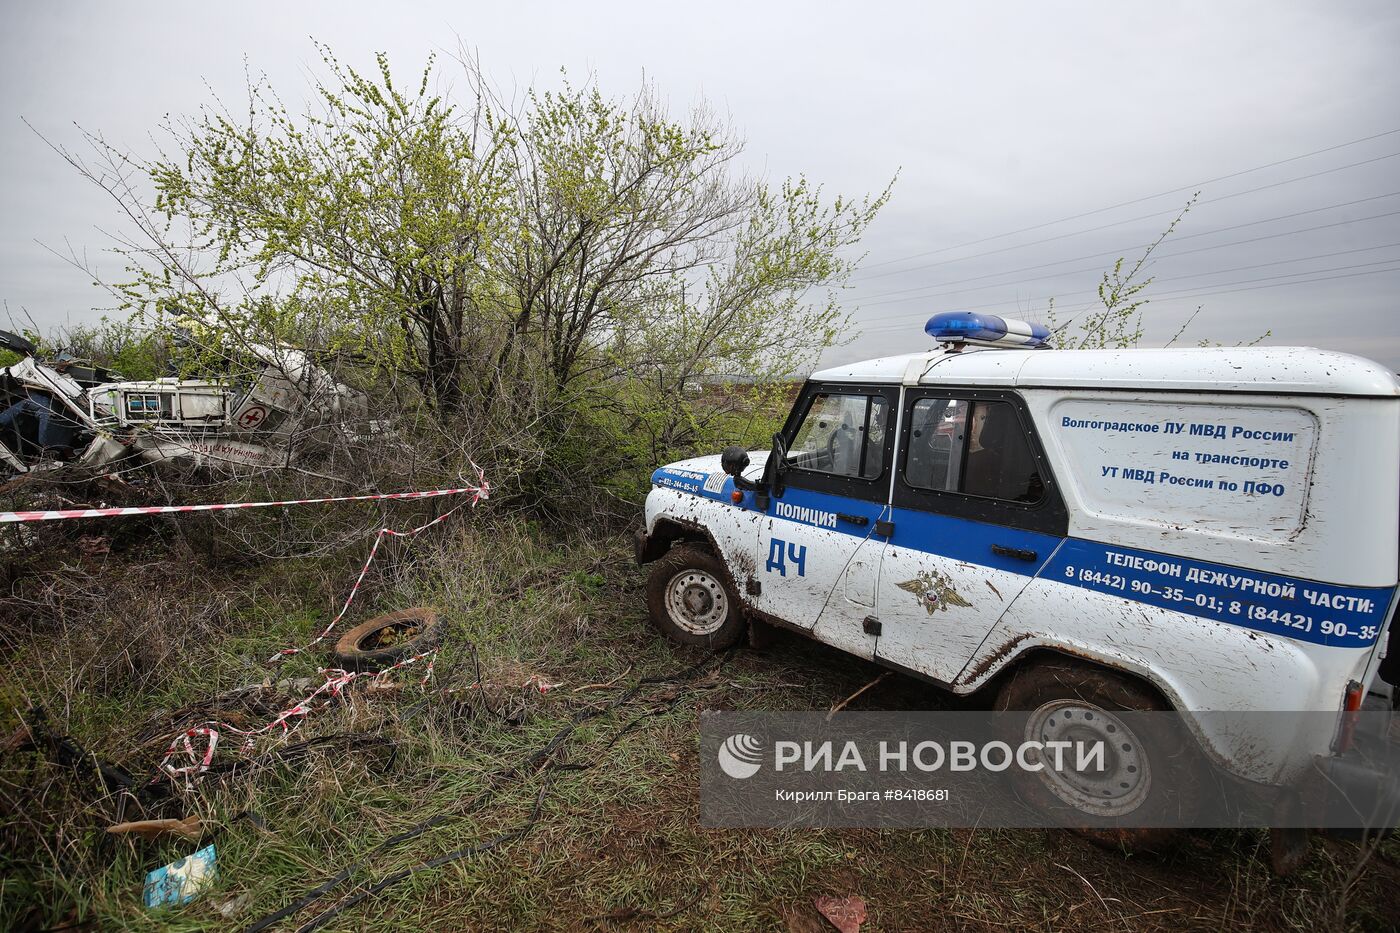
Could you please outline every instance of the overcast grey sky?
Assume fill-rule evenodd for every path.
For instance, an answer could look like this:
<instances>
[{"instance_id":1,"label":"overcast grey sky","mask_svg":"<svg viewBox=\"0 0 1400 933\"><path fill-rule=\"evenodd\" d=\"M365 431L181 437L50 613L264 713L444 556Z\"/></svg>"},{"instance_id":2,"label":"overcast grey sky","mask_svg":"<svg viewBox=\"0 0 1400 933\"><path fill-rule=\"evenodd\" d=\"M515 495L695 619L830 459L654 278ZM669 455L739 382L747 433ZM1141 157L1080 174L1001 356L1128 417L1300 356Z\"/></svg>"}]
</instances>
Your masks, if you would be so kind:
<instances>
[{"instance_id":1,"label":"overcast grey sky","mask_svg":"<svg viewBox=\"0 0 1400 933\"><path fill-rule=\"evenodd\" d=\"M504 88L553 83L560 67L595 74L604 90L623 95L652 79L678 111L703 98L729 115L748 140L745 168L774 180L801 173L846 195L876 191L900 169L893 200L866 236L867 259L845 300L857 313L852 342L827 354L830 363L926 347L921 324L933 312L967 307L1038 319L1050 295L1066 310L1090 302L1099 274L1118 255L1134 255L1164 227L1201 180L1236 176L1202 186L1201 202L1159 252L1146 344L1161 344L1199 303L1205 307L1185 342L1208 338L1229 343L1273 331L1267 342L1339 348L1400 368L1400 10L1395 2L1074 3L922 4L636 3L245 3L234 4L6 3L0 41L0 296L11 316L30 315L44 327L95 320L112 302L82 274L44 248L79 250L107 276L121 267L103 254L116 206L65 166L20 120L24 117L57 143L76 143L75 122L143 155L162 116L192 112L214 92L233 97L242 88L244 65L267 73L289 103L305 95L319 67L312 36L356 66L383 50L406 75L418 72L427 53L463 44L477 48L485 70Z\"/></svg>"}]
</instances>

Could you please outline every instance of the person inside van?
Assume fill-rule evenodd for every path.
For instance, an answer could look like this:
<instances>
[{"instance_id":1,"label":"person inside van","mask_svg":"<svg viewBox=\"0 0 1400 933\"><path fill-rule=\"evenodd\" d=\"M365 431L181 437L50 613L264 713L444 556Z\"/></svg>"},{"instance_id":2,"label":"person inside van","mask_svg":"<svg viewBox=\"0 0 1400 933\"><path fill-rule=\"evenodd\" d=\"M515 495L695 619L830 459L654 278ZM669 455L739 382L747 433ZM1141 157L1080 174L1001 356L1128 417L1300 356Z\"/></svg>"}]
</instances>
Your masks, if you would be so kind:
<instances>
[{"instance_id":1,"label":"person inside van","mask_svg":"<svg viewBox=\"0 0 1400 933\"><path fill-rule=\"evenodd\" d=\"M1024 502L1037 501L1041 496L1042 484L1026 439L1010 404L977 402L973 405L962 491L970 495Z\"/></svg>"}]
</instances>

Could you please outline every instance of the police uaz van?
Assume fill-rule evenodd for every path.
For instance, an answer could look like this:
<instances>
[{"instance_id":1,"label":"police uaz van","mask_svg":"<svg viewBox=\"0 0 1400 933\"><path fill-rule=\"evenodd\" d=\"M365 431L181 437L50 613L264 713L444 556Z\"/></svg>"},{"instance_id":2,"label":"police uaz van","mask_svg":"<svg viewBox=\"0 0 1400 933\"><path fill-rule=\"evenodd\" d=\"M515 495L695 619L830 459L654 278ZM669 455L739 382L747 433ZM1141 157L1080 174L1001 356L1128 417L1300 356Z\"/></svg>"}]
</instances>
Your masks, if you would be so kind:
<instances>
[{"instance_id":1,"label":"police uaz van","mask_svg":"<svg viewBox=\"0 0 1400 933\"><path fill-rule=\"evenodd\" d=\"M779 626L961 694L994 690L999 709L1098 709L1098 728L1112 730L1114 709L1334 711L1336 728L1268 735L1207 731L1196 738L1213 761L1251 782L1280 783L1322 766L1329 781L1374 781L1393 795L1395 775L1369 775L1340 755L1337 731L1373 688L1396 679L1396 644L1383 664L1396 603L1400 532L1400 382L1382 366L1359 357L1304 348L1053 350L1042 326L954 311L929 319L932 350L822 370L807 380L769 453L728 450L656 469L636 543L639 562L651 564L646 596L652 623L679 644L721 647L737 643L753 621ZM1136 794L1153 775L1144 761L1125 791Z\"/></svg>"}]
</instances>

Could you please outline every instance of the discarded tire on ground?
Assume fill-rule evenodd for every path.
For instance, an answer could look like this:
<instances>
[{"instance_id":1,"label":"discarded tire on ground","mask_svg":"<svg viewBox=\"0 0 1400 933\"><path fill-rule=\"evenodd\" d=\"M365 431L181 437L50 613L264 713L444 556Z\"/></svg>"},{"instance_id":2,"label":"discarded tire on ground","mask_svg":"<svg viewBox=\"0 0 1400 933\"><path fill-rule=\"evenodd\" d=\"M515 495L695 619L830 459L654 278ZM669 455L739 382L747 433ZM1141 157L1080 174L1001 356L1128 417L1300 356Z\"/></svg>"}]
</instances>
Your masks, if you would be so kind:
<instances>
[{"instance_id":1,"label":"discarded tire on ground","mask_svg":"<svg viewBox=\"0 0 1400 933\"><path fill-rule=\"evenodd\" d=\"M442 629L436 610L425 607L414 607L375 617L345 632L337 642L333 651L335 663L346 670L365 671L377 670L422 653L436 646L441 638Z\"/></svg>"}]
</instances>

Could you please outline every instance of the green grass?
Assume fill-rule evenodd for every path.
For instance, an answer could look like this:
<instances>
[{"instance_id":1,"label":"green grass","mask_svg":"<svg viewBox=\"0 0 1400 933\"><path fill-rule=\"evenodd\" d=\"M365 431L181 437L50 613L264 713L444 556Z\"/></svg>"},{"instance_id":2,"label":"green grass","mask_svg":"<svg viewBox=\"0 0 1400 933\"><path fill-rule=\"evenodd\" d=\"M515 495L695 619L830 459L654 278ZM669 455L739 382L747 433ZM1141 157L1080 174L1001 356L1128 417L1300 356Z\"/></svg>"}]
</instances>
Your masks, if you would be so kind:
<instances>
[{"instance_id":1,"label":"green grass","mask_svg":"<svg viewBox=\"0 0 1400 933\"><path fill-rule=\"evenodd\" d=\"M819 895L861 895L869 905L869 929L1251 929L1390 928L1399 852L1389 841L1355 879L1339 921L1340 892L1358 854L1352 844L1320 840L1303 871L1283 880L1270 874L1264 833L1196 832L1164 859L1127 858L1058 832L993 830L717 830L699 826L697 717L702 709L825 709L871 680L872 668L819 646L785 640L764 651L741 650L685 688L678 703L602 750L626 722L677 698L673 687L659 684L576 728L555 760L598 765L555 775L532 832L489 853L424 871L343 913L325 929L823 929L811 902ZM218 887L184 908L153 912L140 906L144 872L193 850L193 844L106 838L111 804L27 752L0 762L0 878L0 928L82 921L97 929L241 929L372 852L383 839L431 815L448 814L445 824L369 861L336 895L520 825L530 816L543 773L492 780L539 748L578 714L611 701L640 678L680 671L702 656L669 646L645 625L640 571L630 565L624 539L554 539L538 528L486 527L476 517L450 526L436 542L389 550L351 621L412 604L435 604L450 627L434 681L423 693L410 669L397 695L352 694L350 702L312 716L292 739L355 730L383 735L399 745L393 769L379 771L377 754L328 756L202 783L173 808L217 823ZM96 639L76 611L25 622L9 639L4 729L28 701L40 702L91 752L141 768L159 759L158 743L137 741L165 712L261 679L311 675L318 658L298 655L273 674L263 661L274 649L303 641L334 612L363 552L304 562L277 562L204 577L203 586L128 586L124 605L81 604L86 616L154 625L180 649L169 653ZM930 688L892 677L856 701L864 709L938 703ZM511 723L482 709L480 695L523 710L523 722ZM139 562L125 554L88 573L99 583ZM490 690L472 690L471 645L477 647ZM565 685L546 694L519 687L533 674ZM317 913L307 908L277 928L291 930ZM227 920L215 908L232 901L245 905ZM108 670L98 690L83 672ZM266 829L236 815L255 812Z\"/></svg>"}]
</instances>

